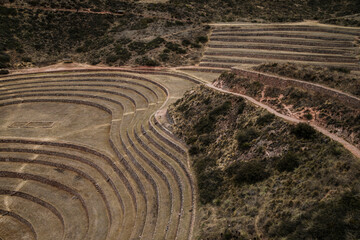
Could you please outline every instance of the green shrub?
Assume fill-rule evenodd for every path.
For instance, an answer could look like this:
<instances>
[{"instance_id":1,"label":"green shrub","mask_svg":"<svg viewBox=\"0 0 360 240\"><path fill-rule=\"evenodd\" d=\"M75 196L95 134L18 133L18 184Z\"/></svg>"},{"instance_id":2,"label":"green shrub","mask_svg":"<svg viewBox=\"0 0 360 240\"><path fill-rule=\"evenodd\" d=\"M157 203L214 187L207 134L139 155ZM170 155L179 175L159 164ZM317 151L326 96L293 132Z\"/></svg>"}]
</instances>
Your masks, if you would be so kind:
<instances>
[{"instance_id":1,"label":"green shrub","mask_svg":"<svg viewBox=\"0 0 360 240\"><path fill-rule=\"evenodd\" d=\"M165 62L169 60L169 54L162 52L164 53L159 54L159 57L162 62Z\"/></svg>"},{"instance_id":2,"label":"green shrub","mask_svg":"<svg viewBox=\"0 0 360 240\"><path fill-rule=\"evenodd\" d=\"M106 63L109 63L107 64L115 62L120 58L116 55L114 54L110 54L112 55L107 56L106 61Z\"/></svg>"},{"instance_id":3,"label":"green shrub","mask_svg":"<svg viewBox=\"0 0 360 240\"><path fill-rule=\"evenodd\" d=\"M117 40L116 43L123 45L127 45L128 43L132 42L132 40L128 38L121 38Z\"/></svg>"},{"instance_id":4,"label":"green shrub","mask_svg":"<svg viewBox=\"0 0 360 240\"><path fill-rule=\"evenodd\" d=\"M194 48L201 48L201 45L197 43L191 43L191 47Z\"/></svg>"},{"instance_id":5,"label":"green shrub","mask_svg":"<svg viewBox=\"0 0 360 240\"><path fill-rule=\"evenodd\" d=\"M200 36L196 38L196 42L198 43L201 42L199 43L204 43L208 42L208 37L206 36Z\"/></svg>"},{"instance_id":6,"label":"green shrub","mask_svg":"<svg viewBox=\"0 0 360 240\"><path fill-rule=\"evenodd\" d=\"M289 152L284 155L276 160L275 162L275 166L278 171L283 172L285 171L290 172L292 171L299 166L299 158L296 154L292 152Z\"/></svg>"},{"instance_id":7,"label":"green shrub","mask_svg":"<svg viewBox=\"0 0 360 240\"><path fill-rule=\"evenodd\" d=\"M255 139L259 136L259 133L253 128L246 128L248 129L239 130L236 135L236 139L238 143L238 148L241 150L245 150L250 148L251 147L250 142Z\"/></svg>"},{"instance_id":8,"label":"green shrub","mask_svg":"<svg viewBox=\"0 0 360 240\"><path fill-rule=\"evenodd\" d=\"M231 107L231 102L229 101L224 102L222 105L221 105L212 110L209 114L211 117L215 117L219 115L223 115L226 114Z\"/></svg>"},{"instance_id":9,"label":"green shrub","mask_svg":"<svg viewBox=\"0 0 360 240\"><path fill-rule=\"evenodd\" d=\"M208 157L200 158L194 161L194 169L196 174L198 178L198 184L200 197L200 201L204 204L211 202L214 199L220 194L220 188L222 184L223 180L222 172L216 168L216 160Z\"/></svg>"},{"instance_id":10,"label":"green shrub","mask_svg":"<svg viewBox=\"0 0 360 240\"><path fill-rule=\"evenodd\" d=\"M183 22L179 21L171 22L173 21L168 21L165 23L165 27L181 26L185 25L184 24Z\"/></svg>"},{"instance_id":11,"label":"green shrub","mask_svg":"<svg viewBox=\"0 0 360 240\"><path fill-rule=\"evenodd\" d=\"M267 113L261 116L257 119L256 124L261 125L259 126L263 126L269 124L274 120L275 116L275 115L271 113Z\"/></svg>"},{"instance_id":12,"label":"green shrub","mask_svg":"<svg viewBox=\"0 0 360 240\"><path fill-rule=\"evenodd\" d=\"M350 69L343 67L339 67L331 66L333 67L329 67L330 72L331 71L335 71L344 73L348 74L352 71Z\"/></svg>"},{"instance_id":13,"label":"green shrub","mask_svg":"<svg viewBox=\"0 0 360 240\"><path fill-rule=\"evenodd\" d=\"M207 146L211 144L213 140L210 134L203 134L199 136L199 142L205 146Z\"/></svg>"},{"instance_id":14,"label":"green shrub","mask_svg":"<svg viewBox=\"0 0 360 240\"><path fill-rule=\"evenodd\" d=\"M139 54L145 54L147 50L146 45L146 43L145 42L137 41L133 41L135 42L131 42L128 46L130 50L134 51Z\"/></svg>"},{"instance_id":15,"label":"green shrub","mask_svg":"<svg viewBox=\"0 0 360 240\"><path fill-rule=\"evenodd\" d=\"M165 40L163 38L159 37L156 38L147 43L146 46L147 50L150 50L160 47L163 42L164 44Z\"/></svg>"},{"instance_id":16,"label":"green shrub","mask_svg":"<svg viewBox=\"0 0 360 240\"><path fill-rule=\"evenodd\" d=\"M216 164L216 160L208 157L200 158L194 161L194 169L197 176L200 199L201 203L205 204L210 202L221 194L221 189L223 181L223 175L221 171L217 169Z\"/></svg>"},{"instance_id":17,"label":"green shrub","mask_svg":"<svg viewBox=\"0 0 360 240\"><path fill-rule=\"evenodd\" d=\"M188 46L192 43L187 39L184 39L183 41L182 39L182 45L184 46Z\"/></svg>"},{"instance_id":18,"label":"green shrub","mask_svg":"<svg viewBox=\"0 0 360 240\"><path fill-rule=\"evenodd\" d=\"M166 45L167 48L172 51L177 53L178 54L185 54L186 52L186 50L182 48L181 47L179 44L170 42L167 42Z\"/></svg>"},{"instance_id":19,"label":"green shrub","mask_svg":"<svg viewBox=\"0 0 360 240\"><path fill-rule=\"evenodd\" d=\"M243 100L239 103L238 108L237 114L242 114L244 112L246 105L245 101L241 98Z\"/></svg>"},{"instance_id":20,"label":"green shrub","mask_svg":"<svg viewBox=\"0 0 360 240\"><path fill-rule=\"evenodd\" d=\"M222 173L220 170L214 169L213 170L209 170L198 173L198 179L197 177L198 182L198 186L200 198L200 202L203 204L209 203L211 202L220 195L221 195L221 190L224 190Z\"/></svg>"},{"instance_id":21,"label":"green shrub","mask_svg":"<svg viewBox=\"0 0 360 240\"><path fill-rule=\"evenodd\" d=\"M199 153L199 148L196 146L191 146L189 149L189 154L191 155L195 155Z\"/></svg>"},{"instance_id":22,"label":"green shrub","mask_svg":"<svg viewBox=\"0 0 360 240\"><path fill-rule=\"evenodd\" d=\"M31 57L22 57L22 61L25 62L31 62L32 61Z\"/></svg>"},{"instance_id":23,"label":"green shrub","mask_svg":"<svg viewBox=\"0 0 360 240\"><path fill-rule=\"evenodd\" d=\"M189 107L186 103L182 103L184 104L179 104L181 105L177 106L176 110L181 112L185 112Z\"/></svg>"},{"instance_id":24,"label":"green shrub","mask_svg":"<svg viewBox=\"0 0 360 240\"><path fill-rule=\"evenodd\" d=\"M207 169L213 168L216 167L216 160L213 158L208 157L204 157L202 158L196 159L194 162L194 168L195 172L199 174L203 172Z\"/></svg>"},{"instance_id":25,"label":"green shrub","mask_svg":"<svg viewBox=\"0 0 360 240\"><path fill-rule=\"evenodd\" d=\"M269 175L265 170L265 166L262 162L255 160L254 161L244 162L238 161L229 166L227 170L226 170L229 175L233 180L235 184L239 185L244 184L252 184L263 180L267 178Z\"/></svg>"},{"instance_id":26,"label":"green shrub","mask_svg":"<svg viewBox=\"0 0 360 240\"><path fill-rule=\"evenodd\" d=\"M194 130L199 134L205 133L209 133L213 132L213 131L215 127L215 118L207 116L201 118L200 119L197 124L194 125Z\"/></svg>"},{"instance_id":27,"label":"green shrub","mask_svg":"<svg viewBox=\"0 0 360 240\"><path fill-rule=\"evenodd\" d=\"M281 93L281 89L274 87L267 87L265 91L265 97L270 97L274 98L279 96Z\"/></svg>"},{"instance_id":28,"label":"green shrub","mask_svg":"<svg viewBox=\"0 0 360 240\"><path fill-rule=\"evenodd\" d=\"M9 8L1 6L0 7L0 15L16 15L16 13L17 13L15 8Z\"/></svg>"},{"instance_id":29,"label":"green shrub","mask_svg":"<svg viewBox=\"0 0 360 240\"><path fill-rule=\"evenodd\" d=\"M6 63L10 62L10 56L8 54L4 53L0 53L0 63Z\"/></svg>"},{"instance_id":30,"label":"green shrub","mask_svg":"<svg viewBox=\"0 0 360 240\"><path fill-rule=\"evenodd\" d=\"M311 139L315 137L316 133L315 129L309 125L305 123L300 123L293 127L292 126L291 133L293 134L298 138L307 139Z\"/></svg>"},{"instance_id":31,"label":"green shrub","mask_svg":"<svg viewBox=\"0 0 360 240\"><path fill-rule=\"evenodd\" d=\"M264 85L260 82L258 81L254 81L250 83L248 87L247 91L250 95L254 96L258 95L259 92L262 91Z\"/></svg>"},{"instance_id":32,"label":"green shrub","mask_svg":"<svg viewBox=\"0 0 360 240\"><path fill-rule=\"evenodd\" d=\"M102 61L98 58L93 58L90 60L90 64L92 65L96 65L100 63Z\"/></svg>"},{"instance_id":33,"label":"green shrub","mask_svg":"<svg viewBox=\"0 0 360 240\"><path fill-rule=\"evenodd\" d=\"M143 66L158 66L161 64L155 60L151 59L148 57L145 56L141 58L138 58L135 60L136 64Z\"/></svg>"},{"instance_id":34,"label":"green shrub","mask_svg":"<svg viewBox=\"0 0 360 240\"><path fill-rule=\"evenodd\" d=\"M197 141L197 137L196 136L192 136L186 139L186 144L190 145L196 142Z\"/></svg>"},{"instance_id":35,"label":"green shrub","mask_svg":"<svg viewBox=\"0 0 360 240\"><path fill-rule=\"evenodd\" d=\"M122 62L124 62L128 61L131 57L132 54L125 48L124 48L120 45L119 45L115 47L115 50L116 54Z\"/></svg>"},{"instance_id":36,"label":"green shrub","mask_svg":"<svg viewBox=\"0 0 360 240\"><path fill-rule=\"evenodd\" d=\"M307 113L303 116L308 120L312 120L313 118L313 116L309 113Z\"/></svg>"},{"instance_id":37,"label":"green shrub","mask_svg":"<svg viewBox=\"0 0 360 240\"><path fill-rule=\"evenodd\" d=\"M145 29L149 26L147 25L155 21L153 18L143 18L133 24L132 25L130 28L132 30L138 30Z\"/></svg>"}]
</instances>

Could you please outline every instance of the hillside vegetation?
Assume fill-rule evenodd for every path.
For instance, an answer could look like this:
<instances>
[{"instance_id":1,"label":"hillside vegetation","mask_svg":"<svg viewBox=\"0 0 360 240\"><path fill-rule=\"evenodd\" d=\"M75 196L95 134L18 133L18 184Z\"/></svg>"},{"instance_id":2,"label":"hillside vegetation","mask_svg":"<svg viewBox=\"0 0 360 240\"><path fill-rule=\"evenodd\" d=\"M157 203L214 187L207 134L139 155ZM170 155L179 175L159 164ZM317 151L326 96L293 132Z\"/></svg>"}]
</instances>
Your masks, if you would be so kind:
<instances>
[{"instance_id":1,"label":"hillside vegetation","mask_svg":"<svg viewBox=\"0 0 360 240\"><path fill-rule=\"evenodd\" d=\"M315 19L320 18L324 20L358 13L360 9L358 1L344 0L325 1L321 0L284 1L244 1L240 4L234 0L188 1L171 0L165 3L144 3L136 1L95 0L73 1L66 0L48 1L25 0L21 1L5 0L0 7L0 68L9 67L13 68L37 66L52 64L68 56L72 57L74 61L95 64L101 63L114 66L127 65L169 66L192 65L199 62L203 46L207 41L207 36L210 29L206 23L224 21L274 22L301 21L305 19Z\"/></svg>"},{"instance_id":2,"label":"hillside vegetation","mask_svg":"<svg viewBox=\"0 0 360 240\"><path fill-rule=\"evenodd\" d=\"M242 76L237 75L231 72L225 72L216 80L215 84L228 88L232 91L237 92L241 92L269 105L276 110L286 115L294 116L298 118L310 121L314 121L332 131L343 138L357 146L360 145L360 109L346 104L332 97L318 92L308 91L299 88L291 87L282 88L272 85L265 85L256 79L252 79ZM344 82L342 85L351 86ZM336 79L336 74L328 76L335 76ZM318 76L316 74L312 76Z\"/></svg>"},{"instance_id":3,"label":"hillside vegetation","mask_svg":"<svg viewBox=\"0 0 360 240\"><path fill-rule=\"evenodd\" d=\"M277 1L272 0L266 1L257 0L253 1L249 0L245 0L240 2L235 0L212 0L208 1L198 0L170 0L164 3L146 3L138 1L95 0L74 0L76 1L64 0L49 1L43 0L38 1L30 0L24 0L20 2L12 0L7 0L11 5L32 6L37 6L55 8L65 8L69 9L88 8L97 11L108 11L127 10L139 12L153 11L156 12L163 12L180 19L189 17L203 21L233 21L242 18L262 19L269 21L296 21L304 19L325 19L359 13L360 5L358 0L333 0L327 1L323 0Z\"/></svg>"},{"instance_id":4,"label":"hillside vegetation","mask_svg":"<svg viewBox=\"0 0 360 240\"><path fill-rule=\"evenodd\" d=\"M199 25L195 25L191 22L167 20L154 17L144 17L140 15L127 14L123 15L99 14L92 14L81 12L51 11L39 9L35 10L27 9L19 9L0 7L0 49L1 53L0 63L2 68L9 67L20 67L36 65L48 65L54 63L69 55L74 61L92 64L102 63L115 66L124 65L147 65L151 66L192 64L199 59L202 47L207 41L207 33L210 27Z\"/></svg>"},{"instance_id":5,"label":"hillside vegetation","mask_svg":"<svg viewBox=\"0 0 360 240\"><path fill-rule=\"evenodd\" d=\"M354 74L348 69L344 67L325 67L310 65L303 65L291 63L267 63L254 67L254 70L263 72L272 73L282 76L293 78L310 82L317 83L347 92L360 97L360 74Z\"/></svg>"},{"instance_id":6,"label":"hillside vegetation","mask_svg":"<svg viewBox=\"0 0 360 240\"><path fill-rule=\"evenodd\" d=\"M360 167L358 161L341 146L316 131L306 124L292 125L249 103L242 98L215 92L205 87L199 87L187 93L170 108L169 113L174 121L173 131L189 145L193 168L196 174L200 197L200 239L250 239L254 238L267 239L359 239L360 222L358 217L360 212L360 191L359 186Z\"/></svg>"},{"instance_id":7,"label":"hillside vegetation","mask_svg":"<svg viewBox=\"0 0 360 240\"><path fill-rule=\"evenodd\" d=\"M360 27L360 14L352 14L354 15L350 15L337 17L322 20L323 23L339 25L347 26Z\"/></svg>"}]
</instances>

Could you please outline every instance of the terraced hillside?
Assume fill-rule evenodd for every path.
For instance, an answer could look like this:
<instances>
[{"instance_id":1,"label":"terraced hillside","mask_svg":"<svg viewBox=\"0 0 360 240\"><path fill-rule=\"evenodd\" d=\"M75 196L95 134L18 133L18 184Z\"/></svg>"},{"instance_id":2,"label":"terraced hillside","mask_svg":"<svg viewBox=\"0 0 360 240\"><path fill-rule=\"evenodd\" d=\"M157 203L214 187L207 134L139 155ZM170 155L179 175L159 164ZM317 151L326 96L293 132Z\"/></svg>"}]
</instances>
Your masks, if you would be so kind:
<instances>
[{"instance_id":1,"label":"terraced hillside","mask_svg":"<svg viewBox=\"0 0 360 240\"><path fill-rule=\"evenodd\" d=\"M0 239L171 239L191 239L194 229L196 206L195 189L184 146L173 137L161 124L165 120L163 116L154 113L181 97L185 91L194 86L193 82L174 75L170 76L165 73L125 71L88 71L84 71L38 73L8 76L0 78L0 215Z\"/></svg>"},{"instance_id":2,"label":"terraced hillside","mask_svg":"<svg viewBox=\"0 0 360 240\"><path fill-rule=\"evenodd\" d=\"M313 64L315 65L345 67L354 70L360 70L359 59L359 46L360 28L350 28L310 23L312 24L300 23L302 24L213 24L214 29L211 35L210 41L199 66L204 67L229 68L237 65L246 64L260 64L266 62L288 62Z\"/></svg>"}]
</instances>

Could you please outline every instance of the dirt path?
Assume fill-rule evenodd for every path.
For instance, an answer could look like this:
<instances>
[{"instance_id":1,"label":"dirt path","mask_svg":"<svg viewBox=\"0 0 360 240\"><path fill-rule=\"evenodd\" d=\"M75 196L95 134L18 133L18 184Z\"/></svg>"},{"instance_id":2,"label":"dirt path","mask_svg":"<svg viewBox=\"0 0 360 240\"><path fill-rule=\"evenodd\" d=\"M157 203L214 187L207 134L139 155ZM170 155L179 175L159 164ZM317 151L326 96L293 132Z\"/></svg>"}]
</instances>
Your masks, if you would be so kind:
<instances>
[{"instance_id":1,"label":"dirt path","mask_svg":"<svg viewBox=\"0 0 360 240\"><path fill-rule=\"evenodd\" d=\"M307 121L295 118L295 117L288 116L278 112L269 106L256 100L253 98L243 94L233 92L220 88L216 87L210 83L204 81L200 79L186 73L181 72L180 74L186 75L217 91L233 95L242 97L255 104L260 107L265 109L271 113L289 122L296 123L307 123ZM310 125L320 132L327 136L333 140L338 142L341 144L348 150L358 158L360 159L360 150L356 147L343 139L330 132L324 128L310 121L309 125Z\"/></svg>"},{"instance_id":2,"label":"dirt path","mask_svg":"<svg viewBox=\"0 0 360 240\"><path fill-rule=\"evenodd\" d=\"M236 93L222 89L216 87L211 84L205 84L209 87L218 91L229 94L242 97L255 104L263 108L277 116L287 121L295 123L302 123L300 122L306 123L307 121L288 116L280 113L276 111L270 107L246 95ZM339 142L341 144L348 150L358 158L360 159L360 150L353 145L348 142L325 129L313 123L308 123L317 130L335 141Z\"/></svg>"}]
</instances>

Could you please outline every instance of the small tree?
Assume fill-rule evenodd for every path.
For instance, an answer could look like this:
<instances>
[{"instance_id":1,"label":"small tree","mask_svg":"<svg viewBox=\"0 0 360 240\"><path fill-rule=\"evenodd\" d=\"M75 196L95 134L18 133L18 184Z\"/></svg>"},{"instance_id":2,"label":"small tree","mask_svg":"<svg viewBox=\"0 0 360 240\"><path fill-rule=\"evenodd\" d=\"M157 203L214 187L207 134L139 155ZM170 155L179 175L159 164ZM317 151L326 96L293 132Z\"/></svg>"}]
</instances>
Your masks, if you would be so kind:
<instances>
[{"instance_id":1,"label":"small tree","mask_svg":"<svg viewBox=\"0 0 360 240\"><path fill-rule=\"evenodd\" d=\"M316 132L314 128L309 125L305 123L299 123L294 127L292 128L291 133L295 135L298 138L307 139L311 139L315 137Z\"/></svg>"},{"instance_id":2,"label":"small tree","mask_svg":"<svg viewBox=\"0 0 360 240\"><path fill-rule=\"evenodd\" d=\"M285 171L289 172L292 171L299 166L299 158L296 154L292 152L288 152L280 158L276 160L275 165L276 169L281 172Z\"/></svg>"}]
</instances>

